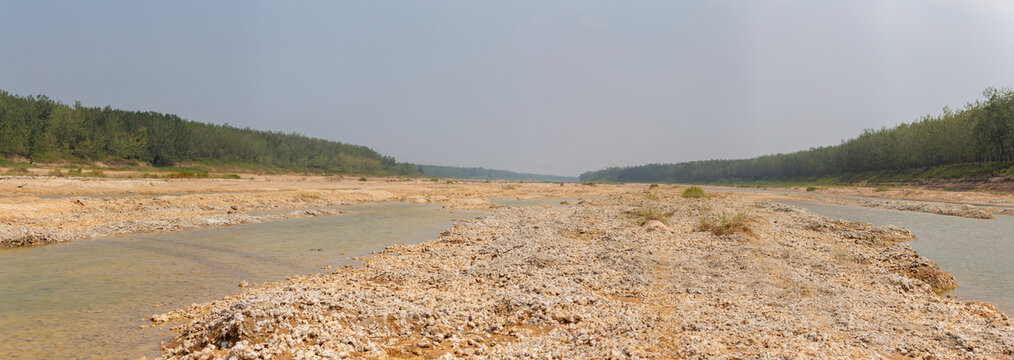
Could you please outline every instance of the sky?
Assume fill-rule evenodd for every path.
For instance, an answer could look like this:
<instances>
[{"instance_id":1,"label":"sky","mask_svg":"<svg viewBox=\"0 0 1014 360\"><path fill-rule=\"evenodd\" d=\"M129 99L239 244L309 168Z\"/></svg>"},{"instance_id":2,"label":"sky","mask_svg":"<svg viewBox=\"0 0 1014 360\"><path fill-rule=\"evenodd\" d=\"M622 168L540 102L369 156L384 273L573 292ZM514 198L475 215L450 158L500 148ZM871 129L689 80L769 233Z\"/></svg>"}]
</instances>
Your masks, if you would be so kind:
<instances>
[{"instance_id":1,"label":"sky","mask_svg":"<svg viewBox=\"0 0 1014 360\"><path fill-rule=\"evenodd\" d=\"M371 147L398 160L423 164L482 167L568 176L606 167L712 159L743 158L837 144L865 129L896 125L979 99L985 87L1014 87L1014 2L1004 0L750 1L148 1L43 1L6 1L0 10L0 89L22 95L43 94L65 103L173 113L190 120L300 134Z\"/></svg>"}]
</instances>

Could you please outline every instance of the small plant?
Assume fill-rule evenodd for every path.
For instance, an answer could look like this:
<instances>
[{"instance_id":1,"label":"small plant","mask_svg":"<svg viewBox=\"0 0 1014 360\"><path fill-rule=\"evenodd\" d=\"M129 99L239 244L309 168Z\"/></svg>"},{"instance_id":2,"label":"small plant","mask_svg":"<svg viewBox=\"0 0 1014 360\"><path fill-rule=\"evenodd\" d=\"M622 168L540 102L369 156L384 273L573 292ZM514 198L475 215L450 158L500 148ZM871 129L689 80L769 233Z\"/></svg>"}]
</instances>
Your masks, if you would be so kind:
<instances>
[{"instance_id":1,"label":"small plant","mask_svg":"<svg viewBox=\"0 0 1014 360\"><path fill-rule=\"evenodd\" d=\"M515 190L516 188L516 186L512 184L507 184L509 185L503 185L502 188L504 190Z\"/></svg>"},{"instance_id":2,"label":"small plant","mask_svg":"<svg viewBox=\"0 0 1014 360\"><path fill-rule=\"evenodd\" d=\"M955 192L959 190L953 187L945 187L943 190L945 190L944 191Z\"/></svg>"},{"instance_id":3,"label":"small plant","mask_svg":"<svg viewBox=\"0 0 1014 360\"><path fill-rule=\"evenodd\" d=\"M639 225L643 225L650 221L655 220L663 223L664 224L668 225L668 219L672 216L673 212L664 212L661 208L650 206L645 208L641 209L637 212L637 220Z\"/></svg>"},{"instance_id":4,"label":"small plant","mask_svg":"<svg viewBox=\"0 0 1014 360\"><path fill-rule=\"evenodd\" d=\"M363 182L365 182L369 180L365 177L360 177L358 180L358 181Z\"/></svg>"},{"instance_id":5,"label":"small plant","mask_svg":"<svg viewBox=\"0 0 1014 360\"><path fill-rule=\"evenodd\" d=\"M437 178L429 178L429 181L432 182L439 182L439 179Z\"/></svg>"},{"instance_id":6,"label":"small plant","mask_svg":"<svg viewBox=\"0 0 1014 360\"><path fill-rule=\"evenodd\" d=\"M750 231L747 225L747 216L742 211L731 216L723 212L716 215L709 215L702 218L697 228L698 231L706 231L714 234L720 236L736 233L745 233Z\"/></svg>"},{"instance_id":7,"label":"small plant","mask_svg":"<svg viewBox=\"0 0 1014 360\"><path fill-rule=\"evenodd\" d=\"M814 186L808 186L806 189L807 192L813 192L818 190L818 188Z\"/></svg>"},{"instance_id":8,"label":"small plant","mask_svg":"<svg viewBox=\"0 0 1014 360\"><path fill-rule=\"evenodd\" d=\"M877 186L874 191L878 192L882 192L889 191L890 189L890 187L884 186Z\"/></svg>"},{"instance_id":9,"label":"small plant","mask_svg":"<svg viewBox=\"0 0 1014 360\"><path fill-rule=\"evenodd\" d=\"M596 186L596 183L592 182L585 182L583 183L582 184L582 185L589 186L594 186L592 187Z\"/></svg>"},{"instance_id":10,"label":"small plant","mask_svg":"<svg viewBox=\"0 0 1014 360\"><path fill-rule=\"evenodd\" d=\"M101 171L94 170L92 171L86 172L81 174L82 176L95 177L105 177L105 174Z\"/></svg>"},{"instance_id":11,"label":"small plant","mask_svg":"<svg viewBox=\"0 0 1014 360\"><path fill-rule=\"evenodd\" d=\"M682 197L687 198L703 198L707 197L706 192L701 188L697 186L690 186L682 193Z\"/></svg>"},{"instance_id":12,"label":"small plant","mask_svg":"<svg viewBox=\"0 0 1014 360\"><path fill-rule=\"evenodd\" d=\"M659 186L659 184L650 184L649 187L649 189L658 188Z\"/></svg>"},{"instance_id":13,"label":"small plant","mask_svg":"<svg viewBox=\"0 0 1014 360\"><path fill-rule=\"evenodd\" d=\"M647 193L643 195L646 199L655 201L659 200L659 198L656 194L648 193Z\"/></svg>"},{"instance_id":14,"label":"small plant","mask_svg":"<svg viewBox=\"0 0 1014 360\"><path fill-rule=\"evenodd\" d=\"M447 180L446 179L445 184L453 184L455 183L451 180Z\"/></svg>"},{"instance_id":15,"label":"small plant","mask_svg":"<svg viewBox=\"0 0 1014 360\"><path fill-rule=\"evenodd\" d=\"M222 178L227 179L241 179L241 177L237 174L225 174L227 175L223 175Z\"/></svg>"}]
</instances>

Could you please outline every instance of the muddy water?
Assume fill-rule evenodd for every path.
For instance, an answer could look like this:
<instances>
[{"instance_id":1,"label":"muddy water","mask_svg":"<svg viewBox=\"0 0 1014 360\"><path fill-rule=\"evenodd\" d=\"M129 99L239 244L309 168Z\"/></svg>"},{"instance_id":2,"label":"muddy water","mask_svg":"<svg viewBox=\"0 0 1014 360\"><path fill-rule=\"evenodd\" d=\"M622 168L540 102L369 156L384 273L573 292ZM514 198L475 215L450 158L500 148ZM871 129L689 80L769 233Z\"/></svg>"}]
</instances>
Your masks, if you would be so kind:
<instances>
[{"instance_id":1,"label":"muddy water","mask_svg":"<svg viewBox=\"0 0 1014 360\"><path fill-rule=\"evenodd\" d=\"M479 212L441 210L439 206L395 203L342 207L346 213L338 216L298 219L169 233L90 240L47 246L0 250L0 359L96 359L152 357L158 355L159 343L168 335L165 326L142 329L138 327L150 324L145 317L197 302L209 301L238 292L237 283L241 281L258 282L283 280L286 276L321 272L325 265L337 267L350 263L346 256L359 256L392 244L419 242L432 239L455 220L475 217Z\"/></svg>"},{"instance_id":2,"label":"muddy water","mask_svg":"<svg viewBox=\"0 0 1014 360\"><path fill-rule=\"evenodd\" d=\"M960 286L949 294L961 300L973 300L989 302L1008 315L1014 315L1014 216L997 215L995 219L985 220L921 213L837 205L791 200L776 200L784 203L808 209L817 214L827 217L867 222L876 225L896 225L908 228L917 236L911 245L919 254L936 262L941 268L954 276Z\"/></svg>"}]
</instances>

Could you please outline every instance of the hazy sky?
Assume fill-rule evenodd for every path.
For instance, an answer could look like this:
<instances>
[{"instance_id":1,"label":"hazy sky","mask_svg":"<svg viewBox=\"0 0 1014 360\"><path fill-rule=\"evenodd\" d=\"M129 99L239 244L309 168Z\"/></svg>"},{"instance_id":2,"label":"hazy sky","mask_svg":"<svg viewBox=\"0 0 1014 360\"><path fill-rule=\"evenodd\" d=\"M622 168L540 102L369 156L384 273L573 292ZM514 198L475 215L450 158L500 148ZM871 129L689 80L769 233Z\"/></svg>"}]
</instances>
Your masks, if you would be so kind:
<instances>
[{"instance_id":1,"label":"hazy sky","mask_svg":"<svg viewBox=\"0 0 1014 360\"><path fill-rule=\"evenodd\" d=\"M977 99L984 88L1014 86L1014 1L809 1L467 1L232 1L6 1L0 9L0 88L18 94L46 94L62 102L174 113L191 120L302 134L368 146L404 162L483 167L565 175L611 166L721 158L740 158L834 144L867 128L889 126Z\"/></svg>"}]
</instances>

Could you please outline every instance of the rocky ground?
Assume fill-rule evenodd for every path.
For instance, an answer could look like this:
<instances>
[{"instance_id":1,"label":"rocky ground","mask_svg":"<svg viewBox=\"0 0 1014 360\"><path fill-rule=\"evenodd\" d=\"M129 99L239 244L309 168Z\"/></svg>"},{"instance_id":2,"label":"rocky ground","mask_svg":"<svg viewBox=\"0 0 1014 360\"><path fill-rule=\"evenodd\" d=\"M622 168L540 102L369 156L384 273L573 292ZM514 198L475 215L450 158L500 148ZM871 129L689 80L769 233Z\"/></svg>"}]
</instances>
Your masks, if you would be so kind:
<instances>
[{"instance_id":1,"label":"rocky ground","mask_svg":"<svg viewBox=\"0 0 1014 360\"><path fill-rule=\"evenodd\" d=\"M252 287L237 296L152 317L156 322L177 321L176 337L164 346L164 358L177 359L481 358L982 358L1014 358L1014 325L1005 315L986 303L956 301L935 294L956 284L932 262L917 255L905 241L912 239L907 230L824 218L750 194L715 194L705 199L682 199L677 189L667 187L650 190L629 190L606 197L553 207L495 207L478 219L458 223L432 242L394 247L363 260L362 267ZM732 219L743 213L746 225L725 236L698 230L704 220L721 218Z\"/></svg>"}]
</instances>

